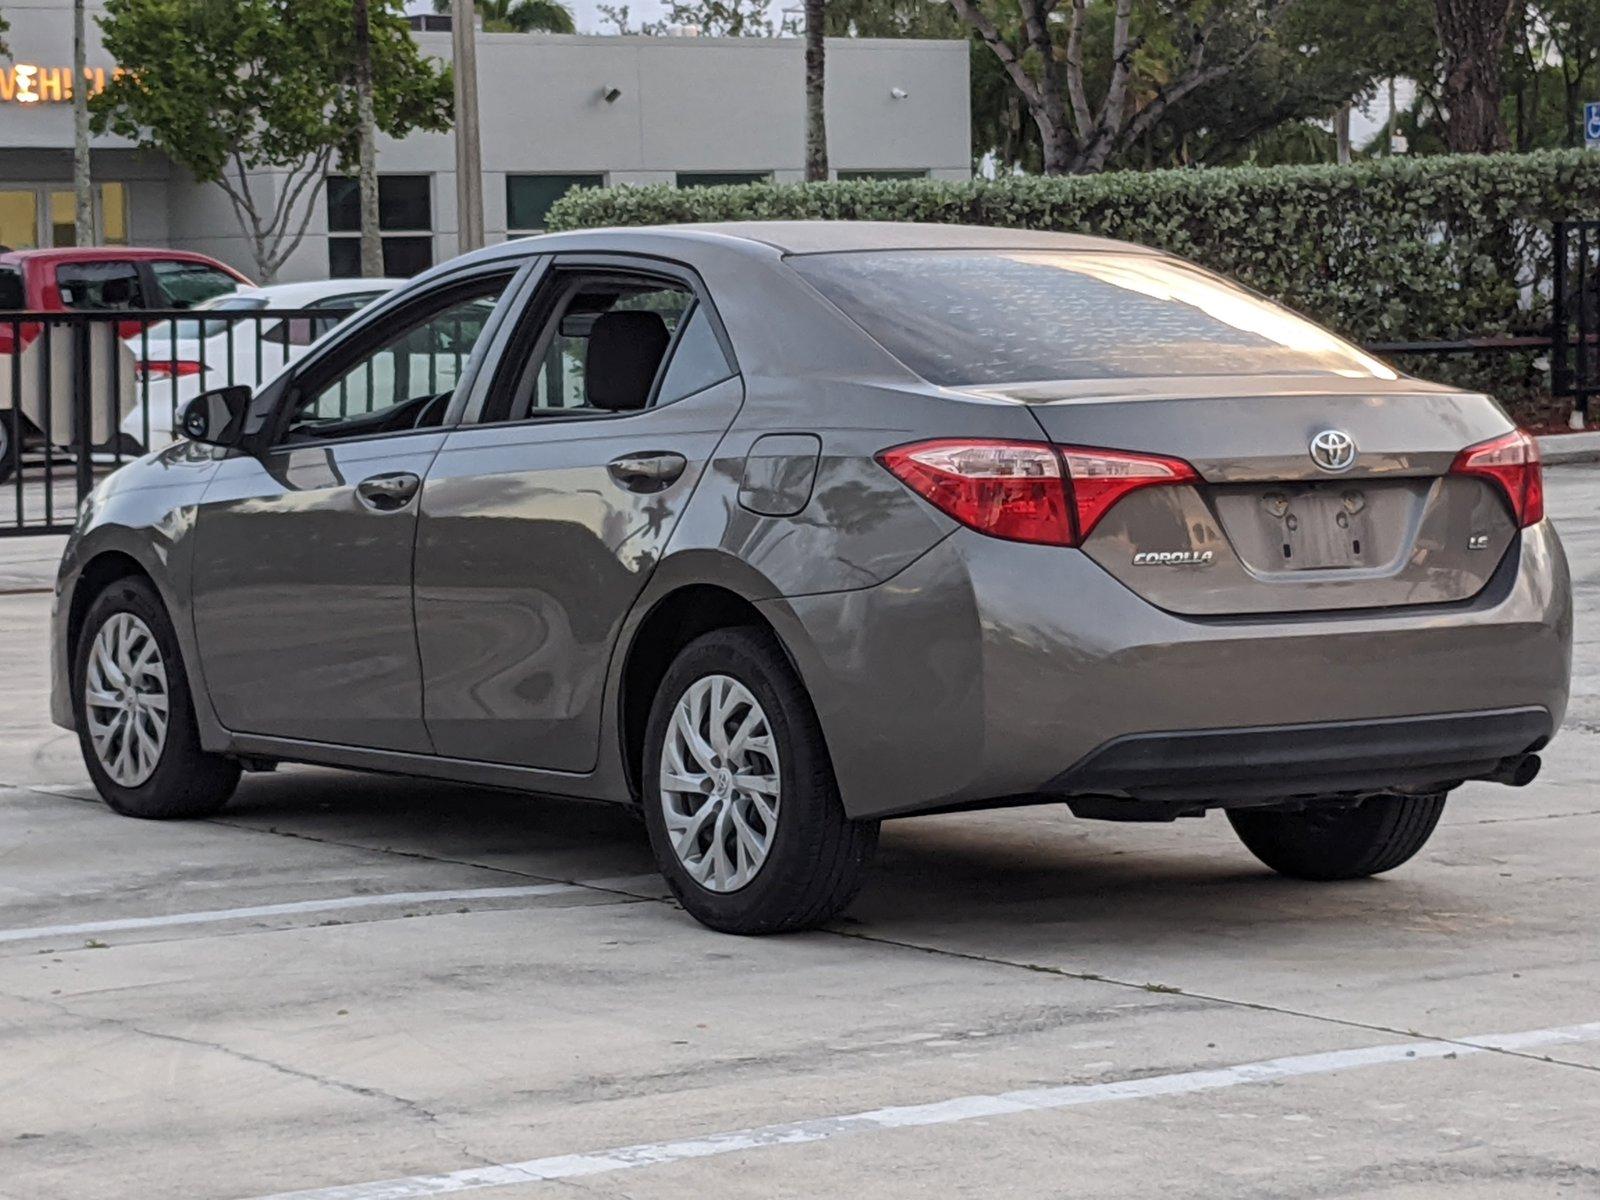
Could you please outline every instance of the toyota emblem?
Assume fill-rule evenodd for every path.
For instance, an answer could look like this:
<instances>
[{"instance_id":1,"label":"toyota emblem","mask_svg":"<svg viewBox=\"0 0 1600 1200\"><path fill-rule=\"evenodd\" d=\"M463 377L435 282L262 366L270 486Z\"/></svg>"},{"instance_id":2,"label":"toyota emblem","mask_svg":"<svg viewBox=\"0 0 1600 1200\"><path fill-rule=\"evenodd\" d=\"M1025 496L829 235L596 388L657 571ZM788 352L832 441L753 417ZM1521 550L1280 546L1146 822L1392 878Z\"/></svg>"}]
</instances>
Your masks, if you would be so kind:
<instances>
[{"instance_id":1,"label":"toyota emblem","mask_svg":"<svg viewBox=\"0 0 1600 1200\"><path fill-rule=\"evenodd\" d=\"M1318 433L1310 440L1309 452L1314 463L1323 470L1335 473L1345 471L1354 464L1357 454L1356 444L1350 436L1342 431L1329 429Z\"/></svg>"}]
</instances>

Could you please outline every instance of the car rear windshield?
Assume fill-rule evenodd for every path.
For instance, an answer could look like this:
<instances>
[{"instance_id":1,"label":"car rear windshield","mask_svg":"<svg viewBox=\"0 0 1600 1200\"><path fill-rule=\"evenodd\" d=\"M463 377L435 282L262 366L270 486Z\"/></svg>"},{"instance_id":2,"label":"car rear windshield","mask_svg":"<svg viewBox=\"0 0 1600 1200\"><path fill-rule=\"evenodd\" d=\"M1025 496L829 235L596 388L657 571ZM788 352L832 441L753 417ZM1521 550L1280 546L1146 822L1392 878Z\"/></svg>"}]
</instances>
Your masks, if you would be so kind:
<instances>
[{"instance_id":1,"label":"car rear windshield","mask_svg":"<svg viewBox=\"0 0 1600 1200\"><path fill-rule=\"evenodd\" d=\"M16 311L26 308L26 296L22 274L17 268L0 266L0 311Z\"/></svg>"},{"instance_id":2,"label":"car rear windshield","mask_svg":"<svg viewBox=\"0 0 1600 1200\"><path fill-rule=\"evenodd\" d=\"M821 253L787 260L807 280L897 358L928 381L945 387L1127 377L1324 373L1354 378L1396 378L1385 365L1303 318L1201 270L1159 255L1122 252L932 251Z\"/></svg>"},{"instance_id":3,"label":"car rear windshield","mask_svg":"<svg viewBox=\"0 0 1600 1200\"><path fill-rule=\"evenodd\" d=\"M207 339L226 332L238 323L219 319L209 320L182 318L170 323L178 340L190 340ZM195 306L196 311L217 311L240 312L260 310L267 308L267 300L262 297L244 297L233 295L227 295L202 302ZM163 332L161 336L171 336Z\"/></svg>"}]
</instances>

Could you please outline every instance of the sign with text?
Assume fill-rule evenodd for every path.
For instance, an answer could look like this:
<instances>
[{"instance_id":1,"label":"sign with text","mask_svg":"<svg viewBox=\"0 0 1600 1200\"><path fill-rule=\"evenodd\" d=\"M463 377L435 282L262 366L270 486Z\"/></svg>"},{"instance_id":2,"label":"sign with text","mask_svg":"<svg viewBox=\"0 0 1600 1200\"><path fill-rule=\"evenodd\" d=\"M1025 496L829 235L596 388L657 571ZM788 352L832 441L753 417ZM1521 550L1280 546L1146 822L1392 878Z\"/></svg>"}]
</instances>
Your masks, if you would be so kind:
<instances>
[{"instance_id":1,"label":"sign with text","mask_svg":"<svg viewBox=\"0 0 1600 1200\"><path fill-rule=\"evenodd\" d=\"M28 106L43 104L69 103L73 97L73 69L69 66L48 66L25 63L17 63L0 69L0 103ZM89 96L104 91L108 78L122 74L120 69L86 68L84 74Z\"/></svg>"}]
</instances>

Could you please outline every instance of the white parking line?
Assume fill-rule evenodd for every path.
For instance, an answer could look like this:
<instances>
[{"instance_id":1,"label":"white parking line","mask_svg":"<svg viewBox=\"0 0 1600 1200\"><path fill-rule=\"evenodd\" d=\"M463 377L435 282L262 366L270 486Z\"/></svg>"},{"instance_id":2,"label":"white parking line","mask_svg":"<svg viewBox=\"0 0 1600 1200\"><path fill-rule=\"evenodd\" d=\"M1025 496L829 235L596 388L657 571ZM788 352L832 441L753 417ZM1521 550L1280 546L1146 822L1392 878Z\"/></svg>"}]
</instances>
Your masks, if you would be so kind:
<instances>
[{"instance_id":1,"label":"white parking line","mask_svg":"<svg viewBox=\"0 0 1600 1200\"><path fill-rule=\"evenodd\" d=\"M1600 1041L1600 1021L1574 1026L1468 1037L1452 1041L1418 1041L1258 1061L1220 1068L1085 1085L1072 1085L957 1097L927 1104L889 1108L585 1153L556 1156L427 1176L416 1176L274 1194L253 1200L408 1200L504 1186L598 1175L770 1147L806 1144L882 1130L951 1124L977 1119L1119 1101L1181 1095L1375 1066L1472 1055L1494 1050L1524 1051L1553 1045Z\"/></svg>"},{"instance_id":2,"label":"white parking line","mask_svg":"<svg viewBox=\"0 0 1600 1200\"><path fill-rule=\"evenodd\" d=\"M653 887L650 897L659 894L664 886L656 874L615 879L490 888L369 894L215 910L36 927L0 930L0 943L234 921L288 915L339 911L396 905L497 900L554 895L592 890L631 893L638 888Z\"/></svg>"}]
</instances>

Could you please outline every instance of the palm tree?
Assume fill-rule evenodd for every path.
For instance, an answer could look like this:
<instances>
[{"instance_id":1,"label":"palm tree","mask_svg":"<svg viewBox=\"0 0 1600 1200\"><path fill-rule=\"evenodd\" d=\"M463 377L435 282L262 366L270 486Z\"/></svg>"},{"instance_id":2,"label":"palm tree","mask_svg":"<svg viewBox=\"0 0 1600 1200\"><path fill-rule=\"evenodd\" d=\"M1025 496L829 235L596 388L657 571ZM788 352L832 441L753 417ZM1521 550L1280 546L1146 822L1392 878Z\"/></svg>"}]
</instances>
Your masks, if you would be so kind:
<instances>
[{"instance_id":1,"label":"palm tree","mask_svg":"<svg viewBox=\"0 0 1600 1200\"><path fill-rule=\"evenodd\" d=\"M483 18L484 32L544 32L569 34L575 32L575 22L572 12L559 0L478 0L477 7ZM436 11L447 14L451 9L451 0L433 0Z\"/></svg>"}]
</instances>

